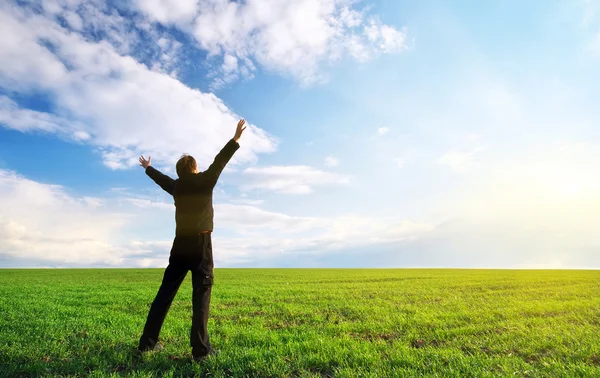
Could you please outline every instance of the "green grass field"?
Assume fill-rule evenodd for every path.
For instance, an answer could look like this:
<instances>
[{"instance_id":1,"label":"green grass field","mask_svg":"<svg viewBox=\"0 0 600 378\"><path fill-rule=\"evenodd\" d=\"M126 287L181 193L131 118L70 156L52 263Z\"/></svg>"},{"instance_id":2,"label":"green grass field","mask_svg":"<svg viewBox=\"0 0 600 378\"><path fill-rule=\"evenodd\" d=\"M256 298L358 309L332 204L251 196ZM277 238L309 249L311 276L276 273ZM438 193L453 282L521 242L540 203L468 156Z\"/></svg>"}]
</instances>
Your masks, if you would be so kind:
<instances>
[{"instance_id":1,"label":"green grass field","mask_svg":"<svg viewBox=\"0 0 600 378\"><path fill-rule=\"evenodd\" d=\"M188 339L191 322L191 276L186 278L165 321L161 335L165 350L136 357L134 353L149 307L162 278L163 269L0 270L0 376L92 376L169 377L188 376L307 377L408 376L473 377L496 376L566 377L579 376L600 377L600 271L529 271L412 269L378 270L294 269L216 269L209 326L212 344L222 352L198 364L192 362Z\"/></svg>"}]
</instances>

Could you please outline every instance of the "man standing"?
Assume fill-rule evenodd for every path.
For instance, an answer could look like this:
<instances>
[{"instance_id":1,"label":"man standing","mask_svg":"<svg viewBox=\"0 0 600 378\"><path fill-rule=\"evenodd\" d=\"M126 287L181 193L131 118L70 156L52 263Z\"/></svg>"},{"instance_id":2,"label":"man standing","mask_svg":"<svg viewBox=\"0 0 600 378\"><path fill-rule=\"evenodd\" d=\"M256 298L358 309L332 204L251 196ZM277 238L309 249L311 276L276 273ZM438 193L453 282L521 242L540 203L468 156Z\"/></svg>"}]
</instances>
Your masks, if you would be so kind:
<instances>
[{"instance_id":1,"label":"man standing","mask_svg":"<svg viewBox=\"0 0 600 378\"><path fill-rule=\"evenodd\" d=\"M160 287L150 309L138 349L143 352L156 349L161 346L157 341L165 317L178 290L188 271L192 272L193 300L193 311L190 341L194 360L200 360L212 352L207 328L211 290L213 282L213 259L211 237L213 226L213 214L212 193L220 174L239 146L238 142L245 128L245 120L241 119L238 123L234 136L217 155L207 170L199 173L195 159L188 155L182 156L176 164L177 173L179 178L175 180L163 174L151 166L151 156L146 160L142 155L139 160L147 175L151 178L164 190L173 196L176 210L176 232L168 264Z\"/></svg>"}]
</instances>

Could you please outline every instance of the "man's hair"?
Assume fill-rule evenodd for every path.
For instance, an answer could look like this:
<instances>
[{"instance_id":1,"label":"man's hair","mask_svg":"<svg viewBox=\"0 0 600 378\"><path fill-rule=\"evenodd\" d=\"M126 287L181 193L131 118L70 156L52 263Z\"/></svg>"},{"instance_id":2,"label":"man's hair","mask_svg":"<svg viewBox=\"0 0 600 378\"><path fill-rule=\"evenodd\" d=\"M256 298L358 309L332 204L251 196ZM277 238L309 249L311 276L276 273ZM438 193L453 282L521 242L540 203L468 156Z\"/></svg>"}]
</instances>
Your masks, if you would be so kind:
<instances>
[{"instance_id":1,"label":"man's hair","mask_svg":"<svg viewBox=\"0 0 600 378\"><path fill-rule=\"evenodd\" d=\"M179 177L188 176L192 174L197 168L196 160L191 156L187 154L183 154L176 164L176 170Z\"/></svg>"}]
</instances>

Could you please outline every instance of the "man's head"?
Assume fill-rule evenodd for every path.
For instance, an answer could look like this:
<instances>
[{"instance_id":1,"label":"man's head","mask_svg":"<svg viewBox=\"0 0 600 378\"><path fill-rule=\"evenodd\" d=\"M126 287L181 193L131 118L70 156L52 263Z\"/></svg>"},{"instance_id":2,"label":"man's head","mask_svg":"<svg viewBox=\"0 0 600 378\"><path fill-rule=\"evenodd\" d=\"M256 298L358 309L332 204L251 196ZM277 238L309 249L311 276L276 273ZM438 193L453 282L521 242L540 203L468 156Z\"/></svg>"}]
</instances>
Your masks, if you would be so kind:
<instances>
[{"instance_id":1,"label":"man's head","mask_svg":"<svg viewBox=\"0 0 600 378\"><path fill-rule=\"evenodd\" d=\"M180 178L186 176L193 174L198 173L196 161L193 157L187 154L183 154L176 164L176 169L177 173Z\"/></svg>"}]
</instances>

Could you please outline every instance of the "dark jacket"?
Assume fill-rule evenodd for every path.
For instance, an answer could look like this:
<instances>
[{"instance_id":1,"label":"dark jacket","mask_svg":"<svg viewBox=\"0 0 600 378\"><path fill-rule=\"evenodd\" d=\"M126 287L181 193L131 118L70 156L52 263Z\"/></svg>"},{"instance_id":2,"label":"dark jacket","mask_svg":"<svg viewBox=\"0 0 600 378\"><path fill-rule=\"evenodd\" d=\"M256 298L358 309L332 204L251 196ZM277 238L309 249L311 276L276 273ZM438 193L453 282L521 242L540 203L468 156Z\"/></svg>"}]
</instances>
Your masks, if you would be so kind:
<instances>
[{"instance_id":1,"label":"dark jacket","mask_svg":"<svg viewBox=\"0 0 600 378\"><path fill-rule=\"evenodd\" d=\"M156 182L160 187L173 196L176 209L176 236L198 235L201 231L213 231L213 209L212 196L213 190L222 171L240 145L235 140L231 139L216 156L213 162L206 171L179 178L175 180L157 170L151 166L147 167L146 174Z\"/></svg>"}]
</instances>

